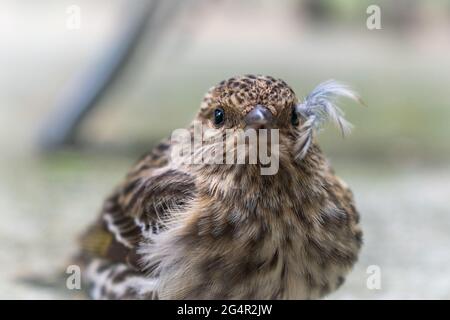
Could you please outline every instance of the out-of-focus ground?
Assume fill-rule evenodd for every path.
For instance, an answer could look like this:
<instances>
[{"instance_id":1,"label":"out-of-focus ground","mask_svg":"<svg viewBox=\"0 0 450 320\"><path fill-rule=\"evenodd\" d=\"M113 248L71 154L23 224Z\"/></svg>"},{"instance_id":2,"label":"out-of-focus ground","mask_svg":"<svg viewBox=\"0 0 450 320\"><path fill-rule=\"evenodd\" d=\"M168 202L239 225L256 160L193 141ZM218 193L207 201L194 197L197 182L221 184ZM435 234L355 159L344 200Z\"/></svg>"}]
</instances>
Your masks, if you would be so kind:
<instances>
[{"instance_id":1,"label":"out-of-focus ground","mask_svg":"<svg viewBox=\"0 0 450 320\"><path fill-rule=\"evenodd\" d=\"M450 215L450 143L450 96L447 91L450 78L450 27L440 15L446 12L425 5L420 19L407 30L399 30L387 23L382 30L367 31L365 5L353 9L353 21L315 26L299 12L295 1L287 1L288 6L280 6L277 1L251 2L236 9L237 1L223 1L213 6L195 2L194 19L188 10L167 30L158 50L147 57L151 43L145 43L138 51L135 62L83 127L80 137L85 147L51 154L39 153L36 146L38 135L54 107L55 101L70 80L101 55L108 42L121 27L121 1L45 1L41 3L5 1L0 5L0 89L0 298L73 298L73 293L63 289L45 288L18 280L31 274L46 274L51 278L57 270L63 270L75 248L75 237L95 217L103 199L127 171L139 154L176 128L182 127L190 121L205 91L212 85L235 74L256 73L268 74L285 79L302 97L320 81L333 78L353 84L369 107L365 108L350 104L345 109L348 117L355 125L354 133L343 141L331 127L321 134L321 142L339 174L353 189L362 217L365 241L360 260L342 288L328 298L336 299L450 298ZM82 29L69 31L65 26L66 7L77 3L82 9ZM378 265L381 271L381 290L367 289L367 267Z\"/></svg>"}]
</instances>

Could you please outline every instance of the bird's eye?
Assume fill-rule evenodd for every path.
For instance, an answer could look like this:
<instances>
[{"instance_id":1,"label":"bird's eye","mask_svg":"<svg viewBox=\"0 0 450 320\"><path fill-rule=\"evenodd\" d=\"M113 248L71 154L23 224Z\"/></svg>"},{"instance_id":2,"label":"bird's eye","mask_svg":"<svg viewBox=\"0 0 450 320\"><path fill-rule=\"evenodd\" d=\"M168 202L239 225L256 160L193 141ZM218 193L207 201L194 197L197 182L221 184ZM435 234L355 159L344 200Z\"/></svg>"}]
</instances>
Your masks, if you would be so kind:
<instances>
[{"instance_id":1,"label":"bird's eye","mask_svg":"<svg viewBox=\"0 0 450 320\"><path fill-rule=\"evenodd\" d=\"M295 108L292 108L291 117L291 121L292 125L297 126L298 126L299 122L298 115L296 111L295 112Z\"/></svg>"},{"instance_id":2,"label":"bird's eye","mask_svg":"<svg viewBox=\"0 0 450 320\"><path fill-rule=\"evenodd\" d=\"M217 125L221 125L224 121L225 116L224 115L224 110L221 108L216 108L214 112L214 124Z\"/></svg>"}]
</instances>

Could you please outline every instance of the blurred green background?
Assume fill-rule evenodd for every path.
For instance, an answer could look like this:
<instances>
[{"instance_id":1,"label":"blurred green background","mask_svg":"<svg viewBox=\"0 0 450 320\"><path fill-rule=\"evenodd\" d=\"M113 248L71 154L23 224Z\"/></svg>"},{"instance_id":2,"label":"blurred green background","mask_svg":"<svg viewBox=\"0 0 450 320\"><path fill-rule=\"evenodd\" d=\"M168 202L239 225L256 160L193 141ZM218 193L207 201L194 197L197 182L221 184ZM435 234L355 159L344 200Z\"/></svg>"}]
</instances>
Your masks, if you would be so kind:
<instances>
[{"instance_id":1,"label":"blurred green background","mask_svg":"<svg viewBox=\"0 0 450 320\"><path fill-rule=\"evenodd\" d=\"M328 298L335 299L450 298L450 250L450 142L450 98L448 91L450 80L450 3L446 1L242 1L232 0L183 2L165 26L157 29L157 40L144 37L127 67L77 132L78 146L43 153L38 144L43 128L53 125L49 120L64 92L78 76L101 60L111 43L126 24L123 16L141 2L113 0L3 1L0 5L0 131L0 298L64 298L73 296L73 292L35 286L20 280L22 276L37 273L51 274L65 266L68 257L74 252L76 235L95 217L104 197L120 180L138 156L172 131L189 123L209 87L234 75L251 73L272 75L289 83L299 96L304 96L318 83L331 78L351 84L361 95L368 107L361 107L350 103L344 106L347 117L355 126L354 133L342 141L335 128L328 128L319 135L322 146L339 174L354 190L365 233L365 245L359 262L343 287ZM382 30L368 30L366 8L372 4L380 6ZM378 265L381 271L381 290L371 290L366 287L369 265ZM77 30L67 29L68 9L72 4L81 8L81 26Z\"/></svg>"}]
</instances>

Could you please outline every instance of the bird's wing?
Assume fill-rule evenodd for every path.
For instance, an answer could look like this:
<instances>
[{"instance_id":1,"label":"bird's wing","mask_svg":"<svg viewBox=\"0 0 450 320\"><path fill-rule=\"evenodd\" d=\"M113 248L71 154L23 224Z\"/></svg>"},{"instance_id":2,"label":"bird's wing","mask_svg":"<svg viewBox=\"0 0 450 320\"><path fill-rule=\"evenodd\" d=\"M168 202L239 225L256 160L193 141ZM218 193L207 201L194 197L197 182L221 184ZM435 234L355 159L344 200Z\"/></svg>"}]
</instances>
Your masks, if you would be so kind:
<instances>
[{"instance_id":1,"label":"bird's wing","mask_svg":"<svg viewBox=\"0 0 450 320\"><path fill-rule=\"evenodd\" d=\"M189 174L169 167L169 161L170 143L162 142L136 164L124 181L105 202L98 220L81 236L82 260L89 259L94 257L101 258L114 262L126 263L136 269L143 271L139 264L139 257L136 251L139 243L151 235L159 232L165 226L161 221L169 215L172 210L182 208L195 194L195 185L193 179Z\"/></svg>"}]
</instances>

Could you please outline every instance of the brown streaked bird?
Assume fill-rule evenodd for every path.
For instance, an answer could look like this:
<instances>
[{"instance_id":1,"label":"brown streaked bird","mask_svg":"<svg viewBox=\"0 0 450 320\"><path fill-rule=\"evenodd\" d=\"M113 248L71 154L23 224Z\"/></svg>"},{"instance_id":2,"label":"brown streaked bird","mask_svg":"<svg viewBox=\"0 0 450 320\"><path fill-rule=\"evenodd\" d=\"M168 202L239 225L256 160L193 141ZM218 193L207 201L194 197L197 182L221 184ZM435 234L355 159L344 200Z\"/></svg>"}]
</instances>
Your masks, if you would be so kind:
<instances>
[{"instance_id":1,"label":"brown streaked bird","mask_svg":"<svg viewBox=\"0 0 450 320\"><path fill-rule=\"evenodd\" d=\"M124 181L105 202L99 218L81 238L81 248L78 261L83 267L82 275L92 298L101 299L310 299L319 298L337 289L342 283L356 261L362 244L362 232L359 225L359 214L355 208L352 193L343 181L337 177L317 144L315 137L317 131L326 120L331 120L345 133L350 126L335 103L339 96L360 100L349 88L331 80L316 87L303 101L299 101L294 92L284 81L267 76L246 75L232 78L222 82L209 90L193 123L215 130L221 135L251 128L277 129L279 133L278 168L276 174L262 175L259 169L264 166L259 161L254 164L176 163L171 155L175 143L170 140L162 142L140 160L129 173ZM207 143L193 152L201 153L208 149Z\"/></svg>"}]
</instances>

